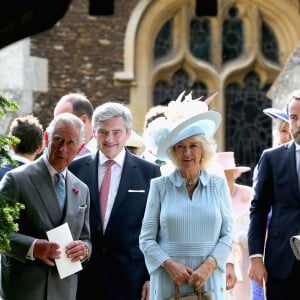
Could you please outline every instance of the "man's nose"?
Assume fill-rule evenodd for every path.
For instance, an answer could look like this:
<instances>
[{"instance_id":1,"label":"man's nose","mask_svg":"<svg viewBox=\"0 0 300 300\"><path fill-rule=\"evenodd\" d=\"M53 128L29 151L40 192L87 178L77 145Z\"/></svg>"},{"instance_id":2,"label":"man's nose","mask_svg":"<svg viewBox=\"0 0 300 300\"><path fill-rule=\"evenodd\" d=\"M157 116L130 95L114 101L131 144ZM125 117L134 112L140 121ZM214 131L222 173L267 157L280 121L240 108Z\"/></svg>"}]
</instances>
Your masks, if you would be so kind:
<instances>
[{"instance_id":1,"label":"man's nose","mask_svg":"<svg viewBox=\"0 0 300 300\"><path fill-rule=\"evenodd\" d=\"M66 148L67 148L67 142L66 141L62 141L59 146L60 150L62 150Z\"/></svg>"},{"instance_id":2,"label":"man's nose","mask_svg":"<svg viewBox=\"0 0 300 300\"><path fill-rule=\"evenodd\" d=\"M113 137L113 133L111 132L107 132L106 137L105 135L105 140L108 141L112 139Z\"/></svg>"},{"instance_id":3,"label":"man's nose","mask_svg":"<svg viewBox=\"0 0 300 300\"><path fill-rule=\"evenodd\" d=\"M75 144L70 141L66 140L61 140L63 141L60 141L59 145L59 149L62 150L68 150L68 149L76 147L75 146Z\"/></svg>"}]
</instances>

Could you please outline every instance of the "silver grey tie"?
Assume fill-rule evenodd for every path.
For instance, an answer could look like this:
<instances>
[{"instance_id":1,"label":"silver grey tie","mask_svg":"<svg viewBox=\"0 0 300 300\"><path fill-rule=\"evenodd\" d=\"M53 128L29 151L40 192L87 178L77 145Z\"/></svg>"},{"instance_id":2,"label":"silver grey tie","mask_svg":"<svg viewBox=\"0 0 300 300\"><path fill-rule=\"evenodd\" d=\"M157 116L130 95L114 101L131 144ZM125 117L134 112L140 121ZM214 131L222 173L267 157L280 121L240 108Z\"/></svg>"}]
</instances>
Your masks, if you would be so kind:
<instances>
[{"instance_id":1,"label":"silver grey tie","mask_svg":"<svg viewBox=\"0 0 300 300\"><path fill-rule=\"evenodd\" d=\"M65 202L65 187L63 175L60 173L56 173L55 176L56 177L55 188L56 193L61 210L63 210Z\"/></svg>"}]
</instances>

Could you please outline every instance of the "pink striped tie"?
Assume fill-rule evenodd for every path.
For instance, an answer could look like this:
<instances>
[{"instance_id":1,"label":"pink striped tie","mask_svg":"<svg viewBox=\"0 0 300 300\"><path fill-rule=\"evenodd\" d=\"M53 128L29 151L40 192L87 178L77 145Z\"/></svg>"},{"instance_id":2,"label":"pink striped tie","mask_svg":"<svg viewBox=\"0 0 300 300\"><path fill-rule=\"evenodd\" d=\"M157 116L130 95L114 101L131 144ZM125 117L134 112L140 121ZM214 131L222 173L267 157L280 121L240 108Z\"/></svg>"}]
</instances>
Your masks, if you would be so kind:
<instances>
[{"instance_id":1,"label":"pink striped tie","mask_svg":"<svg viewBox=\"0 0 300 300\"><path fill-rule=\"evenodd\" d=\"M111 167L114 163L114 161L112 160L108 160L106 163L106 170L102 183L100 191L100 203L101 213L102 223L104 226L104 221L107 204L110 186L111 176Z\"/></svg>"}]
</instances>

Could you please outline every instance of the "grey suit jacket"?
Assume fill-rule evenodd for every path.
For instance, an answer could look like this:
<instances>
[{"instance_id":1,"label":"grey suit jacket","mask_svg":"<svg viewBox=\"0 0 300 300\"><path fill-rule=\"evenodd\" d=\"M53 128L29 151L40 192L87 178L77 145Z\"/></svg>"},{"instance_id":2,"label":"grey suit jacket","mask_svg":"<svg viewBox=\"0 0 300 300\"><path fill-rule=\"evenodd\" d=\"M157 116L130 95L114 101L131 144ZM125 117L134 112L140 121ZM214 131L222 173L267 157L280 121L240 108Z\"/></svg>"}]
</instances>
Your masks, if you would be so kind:
<instances>
[{"instance_id":1,"label":"grey suit jacket","mask_svg":"<svg viewBox=\"0 0 300 300\"><path fill-rule=\"evenodd\" d=\"M19 224L19 231L11 235L11 251L2 255L1 261L2 269L2 288L4 293L5 299L40 300L45 299L49 300L70 299L76 299L77 278L77 274L72 275L60 280L57 267L50 267L38 259L32 260L26 259L26 255L35 239L47 239L46 232L66 222L68 223L74 240L80 239L86 243L91 251L89 220L89 208L90 204L89 191L87 186L69 171L67 171L66 178L66 200L64 213L61 212L55 192L53 182L42 156L37 161L17 168L7 173L0 182L0 192L24 204L26 209L21 210Z\"/></svg>"}]
</instances>

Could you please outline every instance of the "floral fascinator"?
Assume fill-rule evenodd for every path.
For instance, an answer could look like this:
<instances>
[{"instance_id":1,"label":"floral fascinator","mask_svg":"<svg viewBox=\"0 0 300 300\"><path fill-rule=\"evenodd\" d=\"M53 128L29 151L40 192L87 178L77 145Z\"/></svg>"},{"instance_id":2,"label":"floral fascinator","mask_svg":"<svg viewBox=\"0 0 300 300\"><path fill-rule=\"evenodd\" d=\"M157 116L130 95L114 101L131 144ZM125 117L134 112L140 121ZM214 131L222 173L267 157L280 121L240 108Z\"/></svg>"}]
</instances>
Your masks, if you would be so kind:
<instances>
[{"instance_id":1,"label":"floral fascinator","mask_svg":"<svg viewBox=\"0 0 300 300\"><path fill-rule=\"evenodd\" d=\"M147 143L151 143L153 149L157 149L157 157L161 160L167 160L168 156L168 152L170 148L180 141L191 136L199 134L205 135L207 137L212 137L219 126L221 121L221 115L217 112L208 110L208 105L218 93L215 93L204 101L199 100L202 98L192 99L192 92L185 96L184 97L185 91L183 91L177 98L176 100L169 102L167 109L165 113L165 117L158 118L151 122L145 132L144 137Z\"/></svg>"}]
</instances>

